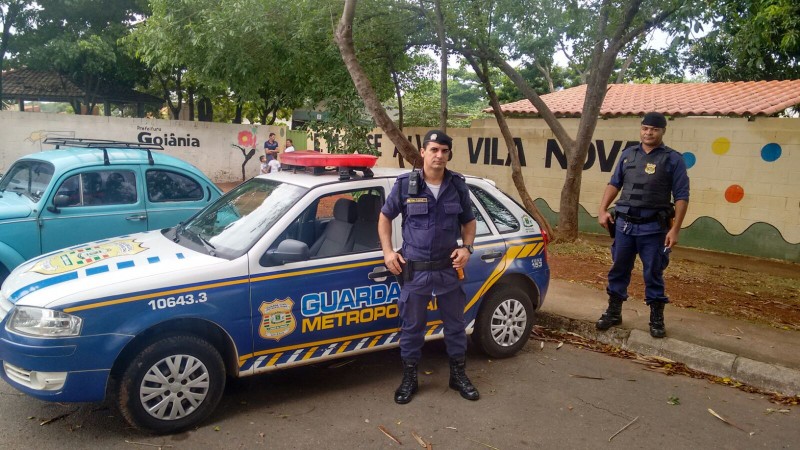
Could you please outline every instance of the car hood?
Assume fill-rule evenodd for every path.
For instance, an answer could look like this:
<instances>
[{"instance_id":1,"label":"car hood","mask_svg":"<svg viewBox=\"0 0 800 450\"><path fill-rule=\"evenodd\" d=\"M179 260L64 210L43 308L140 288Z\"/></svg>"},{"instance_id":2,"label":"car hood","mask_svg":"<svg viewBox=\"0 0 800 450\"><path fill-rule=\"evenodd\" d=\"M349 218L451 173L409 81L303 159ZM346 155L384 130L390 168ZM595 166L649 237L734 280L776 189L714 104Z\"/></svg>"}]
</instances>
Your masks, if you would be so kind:
<instances>
[{"instance_id":1,"label":"car hood","mask_svg":"<svg viewBox=\"0 0 800 450\"><path fill-rule=\"evenodd\" d=\"M12 192L2 192L0 200L0 220L16 219L29 217L32 212L32 204L29 199Z\"/></svg>"},{"instance_id":2,"label":"car hood","mask_svg":"<svg viewBox=\"0 0 800 450\"><path fill-rule=\"evenodd\" d=\"M30 260L15 269L6 280L2 287L2 295L13 304L21 303L27 305L45 307L61 307L72 300L83 301L101 295L113 295L120 292L115 287L129 284L133 281L144 291L151 283L155 289L157 280L169 279L164 275L175 271L190 272L199 268L221 264L227 261L188 249L163 236L159 230L97 241L56 251Z\"/></svg>"}]
</instances>

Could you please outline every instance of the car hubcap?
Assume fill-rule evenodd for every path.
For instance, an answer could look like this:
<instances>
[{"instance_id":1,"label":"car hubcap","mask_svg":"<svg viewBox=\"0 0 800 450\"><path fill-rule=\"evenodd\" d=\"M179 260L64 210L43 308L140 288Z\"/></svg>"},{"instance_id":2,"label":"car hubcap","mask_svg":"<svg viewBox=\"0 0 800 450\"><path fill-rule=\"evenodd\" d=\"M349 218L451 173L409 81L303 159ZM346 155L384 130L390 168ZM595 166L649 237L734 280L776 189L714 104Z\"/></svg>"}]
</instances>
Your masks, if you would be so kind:
<instances>
[{"instance_id":1,"label":"car hubcap","mask_svg":"<svg viewBox=\"0 0 800 450\"><path fill-rule=\"evenodd\" d=\"M493 338L496 343L501 346L510 346L520 341L524 332L527 321L527 314L523 305L520 301L513 299L509 299L502 302L493 312L490 329Z\"/></svg>"},{"instance_id":2,"label":"car hubcap","mask_svg":"<svg viewBox=\"0 0 800 450\"><path fill-rule=\"evenodd\" d=\"M197 358L187 355L174 355L163 359L151 367L143 378L140 389L140 400L146 411L152 416L161 420L173 420L180 419L192 413L200 406L208 394L209 386L209 375L206 366Z\"/></svg>"}]
</instances>

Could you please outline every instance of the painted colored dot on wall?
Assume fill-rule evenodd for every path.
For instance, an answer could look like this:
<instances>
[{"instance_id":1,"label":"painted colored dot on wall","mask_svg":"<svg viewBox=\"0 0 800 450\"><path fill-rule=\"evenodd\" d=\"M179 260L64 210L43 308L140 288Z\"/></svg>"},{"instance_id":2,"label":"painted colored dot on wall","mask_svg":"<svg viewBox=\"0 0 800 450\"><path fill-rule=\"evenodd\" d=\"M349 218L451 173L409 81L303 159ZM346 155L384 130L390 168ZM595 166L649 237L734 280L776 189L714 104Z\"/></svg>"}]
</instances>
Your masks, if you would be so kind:
<instances>
[{"instance_id":1,"label":"painted colored dot on wall","mask_svg":"<svg viewBox=\"0 0 800 450\"><path fill-rule=\"evenodd\" d=\"M744 195L744 189L739 185L731 185L726 189L725 194L725 198L728 202L733 203L737 203L743 199Z\"/></svg>"},{"instance_id":2,"label":"painted colored dot on wall","mask_svg":"<svg viewBox=\"0 0 800 450\"><path fill-rule=\"evenodd\" d=\"M724 137L720 137L713 141L712 146L712 152L718 155L722 155L726 153L730 150L730 140Z\"/></svg>"},{"instance_id":3,"label":"painted colored dot on wall","mask_svg":"<svg viewBox=\"0 0 800 450\"><path fill-rule=\"evenodd\" d=\"M691 152L684 152L682 155L685 163L688 169L692 168L695 165L696 161L696 156Z\"/></svg>"},{"instance_id":4,"label":"painted colored dot on wall","mask_svg":"<svg viewBox=\"0 0 800 450\"><path fill-rule=\"evenodd\" d=\"M781 146L776 143L769 143L764 146L761 150L761 156L764 161L769 162L773 162L780 158L782 151Z\"/></svg>"}]
</instances>

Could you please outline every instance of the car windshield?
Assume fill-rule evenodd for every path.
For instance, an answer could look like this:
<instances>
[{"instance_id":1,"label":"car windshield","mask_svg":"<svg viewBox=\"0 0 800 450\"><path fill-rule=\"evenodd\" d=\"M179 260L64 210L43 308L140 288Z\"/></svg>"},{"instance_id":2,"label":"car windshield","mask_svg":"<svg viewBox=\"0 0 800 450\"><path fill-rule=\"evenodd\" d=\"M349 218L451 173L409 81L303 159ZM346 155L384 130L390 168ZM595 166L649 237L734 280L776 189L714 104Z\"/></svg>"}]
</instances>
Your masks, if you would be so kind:
<instances>
[{"instance_id":1,"label":"car windshield","mask_svg":"<svg viewBox=\"0 0 800 450\"><path fill-rule=\"evenodd\" d=\"M0 180L0 192L14 192L22 196L26 196L36 203L40 200L46 189L54 173L54 167L49 163L41 161L17 161Z\"/></svg>"},{"instance_id":2,"label":"car windshield","mask_svg":"<svg viewBox=\"0 0 800 450\"><path fill-rule=\"evenodd\" d=\"M307 189L291 184L261 179L251 179L232 190L190 220L176 231L178 240L182 235L188 235L190 239L203 245L209 253L222 257L233 258L240 256L248 251L256 241L302 198Z\"/></svg>"}]
</instances>

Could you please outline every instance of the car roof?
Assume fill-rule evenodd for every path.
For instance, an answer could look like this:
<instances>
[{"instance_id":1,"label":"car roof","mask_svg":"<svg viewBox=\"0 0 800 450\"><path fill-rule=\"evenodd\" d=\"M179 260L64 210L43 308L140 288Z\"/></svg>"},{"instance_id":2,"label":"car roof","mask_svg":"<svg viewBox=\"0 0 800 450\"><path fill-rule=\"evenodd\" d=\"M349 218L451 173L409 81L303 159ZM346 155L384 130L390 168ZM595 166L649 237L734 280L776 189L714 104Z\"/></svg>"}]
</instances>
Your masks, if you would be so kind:
<instances>
[{"instance_id":1,"label":"car roof","mask_svg":"<svg viewBox=\"0 0 800 450\"><path fill-rule=\"evenodd\" d=\"M64 171L91 165L104 165L104 153L102 148L75 148L64 147L56 150L46 150L26 155L19 160L34 160L52 163L59 170ZM138 164L149 165L148 151L139 149L107 148L108 158L111 166L125 164ZM176 167L191 172L202 174L202 172L194 166L178 158L160 152L152 149L151 154L155 164Z\"/></svg>"},{"instance_id":2,"label":"car roof","mask_svg":"<svg viewBox=\"0 0 800 450\"><path fill-rule=\"evenodd\" d=\"M301 171L295 172L288 170L284 170L277 172L273 172L269 174L260 175L256 178L261 178L285 182L310 189L311 188L325 184L357 180L371 178L363 178L360 172L357 171L355 176L348 180L343 181L339 180L339 174L335 170L316 175L309 172ZM393 179L402 174L408 173L411 169L372 167L373 176L372 179L385 178ZM480 177L465 175L468 178L480 179ZM490 180L486 180L493 184Z\"/></svg>"}]
</instances>

